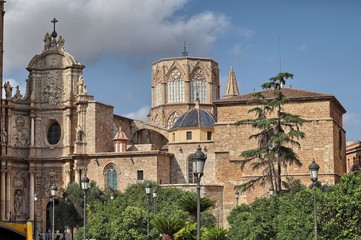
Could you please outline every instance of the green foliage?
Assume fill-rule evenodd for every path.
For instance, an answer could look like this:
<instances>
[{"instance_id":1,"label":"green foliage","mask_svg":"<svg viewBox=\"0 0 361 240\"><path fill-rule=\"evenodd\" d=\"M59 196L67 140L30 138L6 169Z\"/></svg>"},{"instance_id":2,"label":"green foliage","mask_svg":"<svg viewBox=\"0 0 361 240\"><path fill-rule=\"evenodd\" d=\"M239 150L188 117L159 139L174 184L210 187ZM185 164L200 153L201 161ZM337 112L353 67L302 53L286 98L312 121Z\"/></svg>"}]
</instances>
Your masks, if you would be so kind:
<instances>
[{"instance_id":1,"label":"green foliage","mask_svg":"<svg viewBox=\"0 0 361 240\"><path fill-rule=\"evenodd\" d=\"M202 239L207 240L228 240L229 238L227 236L228 231L226 229L213 227L205 230L202 235Z\"/></svg>"},{"instance_id":2,"label":"green foliage","mask_svg":"<svg viewBox=\"0 0 361 240\"><path fill-rule=\"evenodd\" d=\"M176 234L175 235L174 239L179 240L196 240L197 233L196 224L194 223L189 223Z\"/></svg>"},{"instance_id":3,"label":"green foliage","mask_svg":"<svg viewBox=\"0 0 361 240\"><path fill-rule=\"evenodd\" d=\"M299 116L290 114L283 111L283 105L287 103L287 98L282 91L282 87L286 82L288 78L293 78L292 74L284 72L274 77L270 78L268 82L262 84L262 88L273 92L273 98L268 99L260 92L253 94L259 106L249 110L249 113L255 113L257 118L242 120L235 123L238 125L250 125L260 131L249 138L257 140L257 148L244 151L240 154L244 159L239 162L243 170L247 164L254 171L261 171L260 175L237 187L243 192L246 191L258 184L263 185L270 184L276 192L282 192L282 170L293 164L300 166L302 165L297 155L291 147L300 147L300 145L296 140L303 138L305 134L299 128L305 120Z\"/></svg>"},{"instance_id":4,"label":"green foliage","mask_svg":"<svg viewBox=\"0 0 361 240\"><path fill-rule=\"evenodd\" d=\"M184 227L185 223L185 221L173 218L155 217L151 222L152 225L160 232L162 236L166 235L171 239L173 238L174 234Z\"/></svg>"},{"instance_id":5,"label":"green foliage","mask_svg":"<svg viewBox=\"0 0 361 240\"><path fill-rule=\"evenodd\" d=\"M241 205L233 210L227 218L230 226L228 235L230 239L255 239L286 240L290 239L301 240L310 240L314 239L314 190L304 187L297 181L293 181L288 187L289 191L284 191L280 195L269 198L256 199L251 205ZM333 187L327 186L320 186L316 190L318 232L318 239L326 240L333 239L361 239L361 175L356 176L352 173L343 175L341 182Z\"/></svg>"},{"instance_id":6,"label":"green foliage","mask_svg":"<svg viewBox=\"0 0 361 240\"><path fill-rule=\"evenodd\" d=\"M195 193L191 192L185 192L182 197L178 200L178 204L181 209L189 213L189 215L191 219L195 219L197 212L197 196ZM201 198L200 201L200 212L203 212L213 206L213 201L208 198Z\"/></svg>"}]
</instances>

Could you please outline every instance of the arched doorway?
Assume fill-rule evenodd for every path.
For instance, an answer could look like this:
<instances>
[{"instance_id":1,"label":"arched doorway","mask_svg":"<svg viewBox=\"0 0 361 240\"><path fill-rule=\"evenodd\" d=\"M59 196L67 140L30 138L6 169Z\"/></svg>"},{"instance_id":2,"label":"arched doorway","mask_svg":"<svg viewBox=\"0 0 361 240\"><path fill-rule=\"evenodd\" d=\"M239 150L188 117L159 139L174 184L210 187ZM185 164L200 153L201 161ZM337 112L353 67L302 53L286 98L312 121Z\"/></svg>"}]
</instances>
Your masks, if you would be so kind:
<instances>
[{"instance_id":1,"label":"arched doorway","mask_svg":"<svg viewBox=\"0 0 361 240\"><path fill-rule=\"evenodd\" d=\"M46 207L46 223L45 232L51 234L53 221L53 205L52 198L48 203ZM56 222L56 212L58 204L58 200L56 198L54 201L54 206L55 206L54 210L55 214L54 219ZM56 227L55 229L56 232ZM56 224L54 225L56 226Z\"/></svg>"}]
</instances>

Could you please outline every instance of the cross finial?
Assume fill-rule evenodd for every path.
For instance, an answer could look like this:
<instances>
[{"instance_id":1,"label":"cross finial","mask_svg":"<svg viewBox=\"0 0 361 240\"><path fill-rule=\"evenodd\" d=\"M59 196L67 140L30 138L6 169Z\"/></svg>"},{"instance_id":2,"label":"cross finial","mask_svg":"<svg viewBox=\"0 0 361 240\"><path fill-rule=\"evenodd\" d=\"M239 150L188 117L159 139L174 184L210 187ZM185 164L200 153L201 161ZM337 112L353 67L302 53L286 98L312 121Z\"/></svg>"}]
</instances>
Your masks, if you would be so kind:
<instances>
[{"instance_id":1,"label":"cross finial","mask_svg":"<svg viewBox=\"0 0 361 240\"><path fill-rule=\"evenodd\" d=\"M52 34L52 37L55 38L57 37L57 34L55 30L55 26L58 21L55 17L51 22L52 22L54 26Z\"/></svg>"}]
</instances>

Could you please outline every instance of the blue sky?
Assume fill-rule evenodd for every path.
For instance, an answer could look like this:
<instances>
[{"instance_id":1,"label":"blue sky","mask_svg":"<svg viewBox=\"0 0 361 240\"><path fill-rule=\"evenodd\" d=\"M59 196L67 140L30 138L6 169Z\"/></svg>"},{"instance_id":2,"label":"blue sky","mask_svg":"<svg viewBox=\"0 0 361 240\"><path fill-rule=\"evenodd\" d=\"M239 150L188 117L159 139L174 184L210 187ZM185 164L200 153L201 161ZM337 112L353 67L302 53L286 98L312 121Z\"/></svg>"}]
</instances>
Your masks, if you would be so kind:
<instances>
[{"instance_id":1,"label":"blue sky","mask_svg":"<svg viewBox=\"0 0 361 240\"><path fill-rule=\"evenodd\" d=\"M360 105L361 69L361 0L222 0L61 0L12 0L5 3L5 28L4 79L11 82L13 86L19 85L24 96L25 82L28 74L25 69L32 57L43 50L43 38L46 32L52 32L52 26L50 22L54 17L58 19L57 31L65 40L65 50L86 66L84 73L88 94L93 95L97 101L113 105L115 114L145 120L151 104L151 64L161 58L181 56L185 39L189 56L212 58L219 63L221 83L221 93L223 97L230 66L234 68L237 77L240 93L246 93L260 89L260 85L281 70L292 73L296 76L287 84L295 88L331 94L335 96L348 112L344 116L344 128L347 132L347 140L361 140L361 109Z\"/></svg>"}]
</instances>

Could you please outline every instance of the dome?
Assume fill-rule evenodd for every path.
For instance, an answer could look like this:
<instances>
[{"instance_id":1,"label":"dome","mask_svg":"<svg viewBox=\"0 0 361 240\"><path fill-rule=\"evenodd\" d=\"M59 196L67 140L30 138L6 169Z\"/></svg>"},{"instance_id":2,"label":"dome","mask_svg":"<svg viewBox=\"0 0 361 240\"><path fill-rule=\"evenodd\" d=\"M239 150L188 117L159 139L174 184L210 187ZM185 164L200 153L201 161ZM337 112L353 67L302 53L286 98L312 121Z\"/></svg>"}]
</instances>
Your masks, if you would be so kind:
<instances>
[{"instance_id":1,"label":"dome","mask_svg":"<svg viewBox=\"0 0 361 240\"><path fill-rule=\"evenodd\" d=\"M214 128L215 119L213 115L206 111L202 109L196 108L193 109L188 111L179 117L171 129L182 128Z\"/></svg>"},{"instance_id":2,"label":"dome","mask_svg":"<svg viewBox=\"0 0 361 240\"><path fill-rule=\"evenodd\" d=\"M126 135L122 130L120 127L119 130L113 139L114 141L119 140L124 140L128 141L128 139Z\"/></svg>"}]
</instances>

